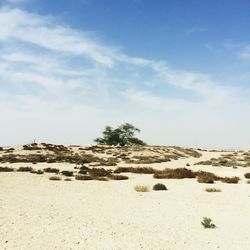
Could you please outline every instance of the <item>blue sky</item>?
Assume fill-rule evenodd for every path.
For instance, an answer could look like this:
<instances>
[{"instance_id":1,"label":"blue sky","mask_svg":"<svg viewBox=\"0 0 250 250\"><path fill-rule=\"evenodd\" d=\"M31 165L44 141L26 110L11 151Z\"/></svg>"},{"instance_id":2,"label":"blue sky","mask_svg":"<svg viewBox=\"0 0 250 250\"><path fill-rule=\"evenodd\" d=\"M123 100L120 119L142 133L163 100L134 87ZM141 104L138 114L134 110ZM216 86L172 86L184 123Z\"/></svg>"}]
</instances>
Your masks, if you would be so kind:
<instances>
[{"instance_id":1,"label":"blue sky","mask_svg":"<svg viewBox=\"0 0 250 250\"><path fill-rule=\"evenodd\" d=\"M89 144L99 135L105 125L116 126L125 122L130 122L142 130L141 137L150 144L210 147L245 148L249 147L250 131L249 133L250 120L248 113L250 106L249 94L250 64L250 2L242 0L238 1L226 0L215 1L145 0L78 0L71 1L25 0L1 0L0 5L0 97L1 123L0 137L3 145L28 143L34 139L55 143L72 143Z\"/></svg>"}]
</instances>

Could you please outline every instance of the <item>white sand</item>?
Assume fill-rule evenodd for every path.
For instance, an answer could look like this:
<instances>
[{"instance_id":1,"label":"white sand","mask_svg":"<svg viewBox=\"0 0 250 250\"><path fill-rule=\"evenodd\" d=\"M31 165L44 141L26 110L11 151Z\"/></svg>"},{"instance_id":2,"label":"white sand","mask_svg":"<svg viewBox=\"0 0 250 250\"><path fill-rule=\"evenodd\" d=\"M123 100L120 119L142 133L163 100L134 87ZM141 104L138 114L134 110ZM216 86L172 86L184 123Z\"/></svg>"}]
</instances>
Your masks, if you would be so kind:
<instances>
[{"instance_id":1,"label":"white sand","mask_svg":"<svg viewBox=\"0 0 250 250\"><path fill-rule=\"evenodd\" d=\"M14 172L16 173L0 173L0 249L16 249L20 250L29 249L35 250L44 249L50 250L55 249L132 249L223 249L228 250L249 249L250 243L250 186L243 177L239 184L227 184L219 182L215 184L200 184L194 179L170 180L159 180L153 179L152 175L143 175L127 174L131 179L124 181L75 181L69 182L61 181L57 182L47 180L51 174L40 175ZM198 159L193 158L151 165L158 168L171 167L184 167L187 162L191 164L190 168L195 170L202 169L206 171L212 171L222 176L243 176L247 169L241 168L236 169L223 167L192 166L193 163L213 157L218 157L220 153L205 152L203 157ZM139 193L134 191L134 186L138 184L147 185L151 188L157 182L165 183L169 191L151 191L147 193ZM212 218L217 227L216 229L204 229L200 223L204 216ZM203 190L207 187L221 188L222 192L218 193L208 193ZM70 169L74 165L64 164L63 169ZM37 164L35 168L46 167L46 164ZM60 166L55 163L48 166ZM3 167L11 164L0 164ZM16 167L23 164L12 164Z\"/></svg>"}]
</instances>

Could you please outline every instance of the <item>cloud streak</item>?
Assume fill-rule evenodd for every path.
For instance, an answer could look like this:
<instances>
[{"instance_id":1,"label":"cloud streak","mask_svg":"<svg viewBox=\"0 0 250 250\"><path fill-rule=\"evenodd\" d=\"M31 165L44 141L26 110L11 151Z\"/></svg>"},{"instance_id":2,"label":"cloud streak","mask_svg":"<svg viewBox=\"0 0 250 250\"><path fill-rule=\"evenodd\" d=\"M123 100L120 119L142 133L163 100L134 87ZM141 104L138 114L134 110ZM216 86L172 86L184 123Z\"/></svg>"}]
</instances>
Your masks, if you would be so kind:
<instances>
[{"instance_id":1,"label":"cloud streak","mask_svg":"<svg viewBox=\"0 0 250 250\"><path fill-rule=\"evenodd\" d=\"M134 122L149 131L148 141L154 143L162 143L167 138L157 135L155 138L147 124L155 127L154 121L149 117L155 117L156 122L165 124L164 117L169 115L183 124L187 118L186 113L194 112L196 117L189 124L189 128L196 123L199 115L203 118L203 127L213 119L215 109L221 116L216 116L217 123L223 123L224 117L228 122L228 114L225 118L225 113L235 104L242 108L243 104L235 97L239 90L225 84L216 82L208 75L173 68L163 61L158 61L141 57L132 57L115 47L105 45L89 35L89 33L60 25L53 16L45 16L19 9L4 6L0 10L0 75L0 107L7 120L11 125L0 131L0 136L5 139L6 143L23 143L30 138L29 131L36 137L56 142L63 138L63 143L89 143L106 124L118 124L122 122ZM22 124L23 133L15 134L16 142L10 138L11 130L15 129L15 124ZM54 136L51 131L59 127L60 133ZM182 133L174 129L175 133L183 134L187 132L184 128ZM195 142L191 140L188 144L199 144L199 139ZM30 128L25 130L25 123ZM205 130L199 128L199 133ZM174 138L170 143L175 144ZM204 109L207 115L202 114ZM215 123L211 127L216 128ZM165 129L161 128L162 134ZM82 137L78 135L82 132ZM165 130L169 129L166 125Z\"/></svg>"}]
</instances>

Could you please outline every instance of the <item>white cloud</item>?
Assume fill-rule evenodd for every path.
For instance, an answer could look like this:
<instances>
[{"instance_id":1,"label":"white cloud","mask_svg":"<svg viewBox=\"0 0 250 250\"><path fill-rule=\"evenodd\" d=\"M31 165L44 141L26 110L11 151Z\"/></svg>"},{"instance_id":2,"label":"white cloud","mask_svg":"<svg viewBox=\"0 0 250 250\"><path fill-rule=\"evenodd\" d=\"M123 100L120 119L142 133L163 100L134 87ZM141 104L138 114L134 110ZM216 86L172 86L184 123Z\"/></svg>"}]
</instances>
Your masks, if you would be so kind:
<instances>
[{"instance_id":1,"label":"white cloud","mask_svg":"<svg viewBox=\"0 0 250 250\"><path fill-rule=\"evenodd\" d=\"M239 131L238 139L232 135L233 129L240 129L239 123L249 124L249 119L238 114L238 109L244 110L249 106L248 102L243 104L242 97L237 98L239 90L212 80L210 76L198 73L175 69L164 62L138 57L132 57L113 47L102 44L85 32L58 25L53 16L44 16L15 8L3 7L0 11L0 78L0 104L1 116L5 117L4 128L0 133L3 143L24 143L34 138L61 143L89 143L106 124L117 125L122 122L131 122L148 132L145 136L150 143L172 144L181 143L181 138L185 138L182 144L197 145L205 141L207 145L213 145L212 138L208 133L206 126L213 130L224 131L224 126L231 122L233 116L237 116L238 120L231 123L235 124L224 134L217 134L214 145L219 145L225 138L232 137L232 144L247 145L248 141ZM17 130L16 135L11 134L13 130ZM153 132L152 128L157 129L157 133ZM191 136L186 135L190 130ZM196 133L200 137L195 139ZM191 112L195 113L192 118Z\"/></svg>"}]
</instances>

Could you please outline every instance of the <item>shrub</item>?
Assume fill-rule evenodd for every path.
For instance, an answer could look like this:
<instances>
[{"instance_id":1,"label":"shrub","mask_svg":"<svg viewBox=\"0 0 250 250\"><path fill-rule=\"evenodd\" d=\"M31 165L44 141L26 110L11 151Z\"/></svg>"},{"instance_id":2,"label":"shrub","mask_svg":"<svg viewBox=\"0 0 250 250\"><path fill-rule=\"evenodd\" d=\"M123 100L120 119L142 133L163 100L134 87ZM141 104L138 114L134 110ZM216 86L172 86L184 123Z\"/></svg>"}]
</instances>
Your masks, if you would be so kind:
<instances>
[{"instance_id":1,"label":"shrub","mask_svg":"<svg viewBox=\"0 0 250 250\"><path fill-rule=\"evenodd\" d=\"M96 177L98 178L94 178L94 180L103 181L108 181L108 178L104 177Z\"/></svg>"},{"instance_id":2,"label":"shrub","mask_svg":"<svg viewBox=\"0 0 250 250\"><path fill-rule=\"evenodd\" d=\"M202 219L201 224L202 224L204 228L210 228L208 229L216 228L216 225L212 223L212 222L211 218L205 217L203 217L203 221Z\"/></svg>"},{"instance_id":3,"label":"shrub","mask_svg":"<svg viewBox=\"0 0 250 250\"><path fill-rule=\"evenodd\" d=\"M30 172L34 169L31 167L20 167L16 170L19 172Z\"/></svg>"},{"instance_id":4,"label":"shrub","mask_svg":"<svg viewBox=\"0 0 250 250\"><path fill-rule=\"evenodd\" d=\"M12 172L15 170L13 168L7 167L0 167L0 172Z\"/></svg>"},{"instance_id":5,"label":"shrub","mask_svg":"<svg viewBox=\"0 0 250 250\"><path fill-rule=\"evenodd\" d=\"M247 180L247 184L250 184L250 180Z\"/></svg>"},{"instance_id":6,"label":"shrub","mask_svg":"<svg viewBox=\"0 0 250 250\"><path fill-rule=\"evenodd\" d=\"M49 168L42 169L45 171L43 172L50 173L59 173L59 169L53 168L47 167Z\"/></svg>"},{"instance_id":7,"label":"shrub","mask_svg":"<svg viewBox=\"0 0 250 250\"><path fill-rule=\"evenodd\" d=\"M221 178L221 180L223 183L236 184L239 182L240 178L235 176L233 177L225 177Z\"/></svg>"},{"instance_id":8,"label":"shrub","mask_svg":"<svg viewBox=\"0 0 250 250\"><path fill-rule=\"evenodd\" d=\"M140 192L149 192L149 190L148 186L142 185L137 185L134 187L135 191Z\"/></svg>"},{"instance_id":9,"label":"shrub","mask_svg":"<svg viewBox=\"0 0 250 250\"><path fill-rule=\"evenodd\" d=\"M90 176L95 177L105 177L111 174L112 172L112 170L107 170L103 168L91 168L93 169L88 169L88 172Z\"/></svg>"},{"instance_id":10,"label":"shrub","mask_svg":"<svg viewBox=\"0 0 250 250\"><path fill-rule=\"evenodd\" d=\"M221 190L216 188L206 188L205 191L208 192L221 192Z\"/></svg>"},{"instance_id":11,"label":"shrub","mask_svg":"<svg viewBox=\"0 0 250 250\"><path fill-rule=\"evenodd\" d=\"M189 169L184 168L170 169L167 168L161 171L155 171L155 173L153 177L157 179L176 179L191 178L195 178L196 174L196 173Z\"/></svg>"},{"instance_id":12,"label":"shrub","mask_svg":"<svg viewBox=\"0 0 250 250\"><path fill-rule=\"evenodd\" d=\"M245 178L250 179L250 173L245 173L244 177L245 175Z\"/></svg>"},{"instance_id":13,"label":"shrub","mask_svg":"<svg viewBox=\"0 0 250 250\"><path fill-rule=\"evenodd\" d=\"M164 184L160 183L158 183L153 186L153 190L157 191L162 190L167 190L167 188Z\"/></svg>"},{"instance_id":14,"label":"shrub","mask_svg":"<svg viewBox=\"0 0 250 250\"><path fill-rule=\"evenodd\" d=\"M119 167L115 169L114 173L123 173L127 172L141 174L151 174L155 173L155 170L153 168L149 167L135 167L137 168L129 167Z\"/></svg>"},{"instance_id":15,"label":"shrub","mask_svg":"<svg viewBox=\"0 0 250 250\"><path fill-rule=\"evenodd\" d=\"M120 175L118 174L116 175L110 175L109 178L113 180L125 180L129 179L129 177L124 175Z\"/></svg>"},{"instance_id":16,"label":"shrub","mask_svg":"<svg viewBox=\"0 0 250 250\"><path fill-rule=\"evenodd\" d=\"M197 173L197 181L200 183L209 183L207 184L211 183L210 184L214 183L214 181L219 180L219 177L214 174L210 172L207 172L201 171Z\"/></svg>"},{"instance_id":17,"label":"shrub","mask_svg":"<svg viewBox=\"0 0 250 250\"><path fill-rule=\"evenodd\" d=\"M88 180L92 180L94 179L90 176L80 175L76 175L75 178L77 180L83 180L81 181Z\"/></svg>"},{"instance_id":18,"label":"shrub","mask_svg":"<svg viewBox=\"0 0 250 250\"><path fill-rule=\"evenodd\" d=\"M57 181L61 181L61 177L57 176L52 176L48 178L50 179L49 180Z\"/></svg>"},{"instance_id":19,"label":"shrub","mask_svg":"<svg viewBox=\"0 0 250 250\"><path fill-rule=\"evenodd\" d=\"M73 176L73 171L68 171L64 170L66 171L61 171L62 175L69 177Z\"/></svg>"}]
</instances>

